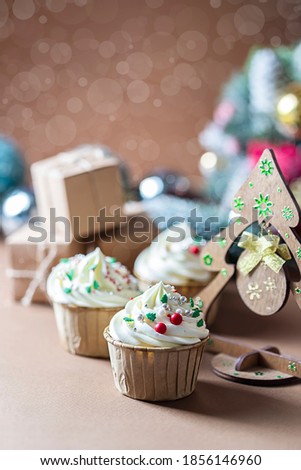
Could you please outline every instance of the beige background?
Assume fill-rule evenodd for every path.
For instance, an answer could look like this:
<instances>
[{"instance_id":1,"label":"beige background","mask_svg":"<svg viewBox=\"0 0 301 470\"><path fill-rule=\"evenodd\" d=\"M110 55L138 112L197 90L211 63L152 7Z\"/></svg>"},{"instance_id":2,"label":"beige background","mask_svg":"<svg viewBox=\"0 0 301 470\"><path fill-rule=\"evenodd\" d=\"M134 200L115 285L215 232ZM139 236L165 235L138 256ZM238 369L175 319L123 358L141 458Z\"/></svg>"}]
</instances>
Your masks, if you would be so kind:
<instances>
[{"instance_id":1,"label":"beige background","mask_svg":"<svg viewBox=\"0 0 301 470\"><path fill-rule=\"evenodd\" d=\"M300 37L300 2L296 0L38 0L1 0L0 17L1 54L0 61L0 131L17 138L29 163L84 142L103 142L122 154L131 163L136 179L155 166L163 165L191 174L196 173L200 149L197 142L197 135L211 115L220 87L233 71L243 64L250 47L256 44L274 46L291 43Z\"/></svg>"}]
</instances>

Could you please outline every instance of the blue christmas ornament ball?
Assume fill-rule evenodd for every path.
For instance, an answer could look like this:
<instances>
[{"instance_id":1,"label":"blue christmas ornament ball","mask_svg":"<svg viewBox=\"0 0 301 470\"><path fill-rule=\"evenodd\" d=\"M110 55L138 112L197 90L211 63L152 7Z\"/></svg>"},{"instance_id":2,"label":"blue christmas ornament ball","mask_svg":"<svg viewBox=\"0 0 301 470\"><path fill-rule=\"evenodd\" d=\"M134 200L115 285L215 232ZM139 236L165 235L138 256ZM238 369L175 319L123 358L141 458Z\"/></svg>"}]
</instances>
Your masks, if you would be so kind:
<instances>
[{"instance_id":1,"label":"blue christmas ornament ball","mask_svg":"<svg viewBox=\"0 0 301 470\"><path fill-rule=\"evenodd\" d=\"M19 185L23 183L25 172L25 166L23 158L21 153L13 142L6 138L0 135L0 196L2 196L6 191Z\"/></svg>"},{"instance_id":2,"label":"blue christmas ornament ball","mask_svg":"<svg viewBox=\"0 0 301 470\"><path fill-rule=\"evenodd\" d=\"M2 231L5 236L9 235L26 223L34 213L35 205L35 199L32 190L26 187L18 187L6 192L1 201L1 214L0 212L1 227Z\"/></svg>"}]
</instances>

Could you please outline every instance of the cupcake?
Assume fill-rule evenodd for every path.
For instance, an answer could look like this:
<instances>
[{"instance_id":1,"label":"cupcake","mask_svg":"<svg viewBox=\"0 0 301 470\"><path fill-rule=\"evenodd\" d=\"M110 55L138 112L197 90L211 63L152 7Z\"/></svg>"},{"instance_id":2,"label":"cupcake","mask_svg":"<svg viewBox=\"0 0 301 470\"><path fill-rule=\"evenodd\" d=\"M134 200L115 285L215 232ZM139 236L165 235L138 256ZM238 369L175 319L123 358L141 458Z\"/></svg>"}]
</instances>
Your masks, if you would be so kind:
<instances>
[{"instance_id":1,"label":"cupcake","mask_svg":"<svg viewBox=\"0 0 301 470\"><path fill-rule=\"evenodd\" d=\"M187 298L179 293L174 287L159 282L147 290L141 295L129 301L123 309L114 315L104 333L105 338L108 342L110 356L115 384L118 390L123 394L132 398L149 401L162 401L179 399L190 395L195 389L202 353L209 334L205 324L201 310L202 302Z\"/></svg>"},{"instance_id":2,"label":"cupcake","mask_svg":"<svg viewBox=\"0 0 301 470\"><path fill-rule=\"evenodd\" d=\"M193 240L190 228L187 223L182 223L174 225L160 233L152 242L150 246L143 250L136 259L134 267L134 273L139 281L139 287L143 291L150 285L157 283L159 281L175 286L184 295L193 297L207 284L211 277L209 272L202 269L200 259L200 254L202 247Z\"/></svg>"},{"instance_id":3,"label":"cupcake","mask_svg":"<svg viewBox=\"0 0 301 470\"><path fill-rule=\"evenodd\" d=\"M109 358L107 344L103 337L104 328L109 324L112 317L120 308L124 307L128 300L140 294L136 280L125 267L112 258L104 256L100 249L96 247L96 250L87 255L80 255L67 259L62 259L58 265L52 270L47 282L47 292L53 304L59 336L63 347L68 351L73 354L95 357Z\"/></svg>"}]
</instances>

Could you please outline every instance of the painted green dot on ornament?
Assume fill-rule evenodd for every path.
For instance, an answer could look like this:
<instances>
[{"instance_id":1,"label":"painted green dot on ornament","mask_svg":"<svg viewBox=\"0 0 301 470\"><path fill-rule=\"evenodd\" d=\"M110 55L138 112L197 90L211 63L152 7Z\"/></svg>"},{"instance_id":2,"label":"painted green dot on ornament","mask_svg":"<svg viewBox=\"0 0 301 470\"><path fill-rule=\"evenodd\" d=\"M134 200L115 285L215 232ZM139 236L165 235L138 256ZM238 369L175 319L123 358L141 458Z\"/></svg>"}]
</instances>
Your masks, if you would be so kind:
<instances>
[{"instance_id":1,"label":"painted green dot on ornament","mask_svg":"<svg viewBox=\"0 0 301 470\"><path fill-rule=\"evenodd\" d=\"M272 175L273 173L274 168L272 164L272 161L268 160L269 159L265 159L260 162L261 164L259 167L261 171L262 174L266 176Z\"/></svg>"},{"instance_id":2,"label":"painted green dot on ornament","mask_svg":"<svg viewBox=\"0 0 301 470\"><path fill-rule=\"evenodd\" d=\"M234 199L234 208L238 210L238 211L242 211L244 207L245 204L241 197L238 197Z\"/></svg>"},{"instance_id":3,"label":"painted green dot on ornament","mask_svg":"<svg viewBox=\"0 0 301 470\"><path fill-rule=\"evenodd\" d=\"M289 238L289 234L287 233L285 233L285 238L288 239Z\"/></svg>"},{"instance_id":4,"label":"painted green dot on ornament","mask_svg":"<svg viewBox=\"0 0 301 470\"><path fill-rule=\"evenodd\" d=\"M252 188L254 187L254 183L253 182L249 182L249 187Z\"/></svg>"},{"instance_id":5,"label":"painted green dot on ornament","mask_svg":"<svg viewBox=\"0 0 301 470\"><path fill-rule=\"evenodd\" d=\"M223 277L226 277L228 274L227 268L226 270L225 268L221 270L221 273Z\"/></svg>"},{"instance_id":6,"label":"painted green dot on ornament","mask_svg":"<svg viewBox=\"0 0 301 470\"><path fill-rule=\"evenodd\" d=\"M285 206L282 210L282 214L283 218L287 221L290 221L293 217L294 216L293 213L292 209L289 206Z\"/></svg>"},{"instance_id":7,"label":"painted green dot on ornament","mask_svg":"<svg viewBox=\"0 0 301 470\"><path fill-rule=\"evenodd\" d=\"M298 296L301 292L301 289L298 287L295 288L295 292Z\"/></svg>"},{"instance_id":8,"label":"painted green dot on ornament","mask_svg":"<svg viewBox=\"0 0 301 470\"><path fill-rule=\"evenodd\" d=\"M242 224L241 219L239 218L235 220L235 223L239 225Z\"/></svg>"},{"instance_id":9,"label":"painted green dot on ornament","mask_svg":"<svg viewBox=\"0 0 301 470\"><path fill-rule=\"evenodd\" d=\"M297 364L294 362L289 362L288 366L288 370L292 372L297 372Z\"/></svg>"},{"instance_id":10,"label":"painted green dot on ornament","mask_svg":"<svg viewBox=\"0 0 301 470\"><path fill-rule=\"evenodd\" d=\"M256 371L255 374L256 376L260 376L264 375L264 373L260 371Z\"/></svg>"},{"instance_id":11,"label":"painted green dot on ornament","mask_svg":"<svg viewBox=\"0 0 301 470\"><path fill-rule=\"evenodd\" d=\"M212 256L209 254L207 254L203 256L203 260L205 265L210 266L212 264L213 260Z\"/></svg>"},{"instance_id":12,"label":"painted green dot on ornament","mask_svg":"<svg viewBox=\"0 0 301 470\"><path fill-rule=\"evenodd\" d=\"M279 186L277 189L278 194L279 193L283 192L282 191L282 190Z\"/></svg>"}]
</instances>

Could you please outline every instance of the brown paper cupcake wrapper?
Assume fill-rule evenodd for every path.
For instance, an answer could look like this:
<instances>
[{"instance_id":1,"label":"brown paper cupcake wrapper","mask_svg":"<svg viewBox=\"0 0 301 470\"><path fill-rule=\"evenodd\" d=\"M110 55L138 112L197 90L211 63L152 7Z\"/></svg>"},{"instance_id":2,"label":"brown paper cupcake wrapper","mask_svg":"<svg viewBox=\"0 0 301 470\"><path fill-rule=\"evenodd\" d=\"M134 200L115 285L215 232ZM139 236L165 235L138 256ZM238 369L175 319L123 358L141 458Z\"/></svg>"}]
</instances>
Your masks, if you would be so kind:
<instances>
[{"instance_id":1,"label":"brown paper cupcake wrapper","mask_svg":"<svg viewBox=\"0 0 301 470\"><path fill-rule=\"evenodd\" d=\"M104 336L108 342L111 362L115 384L118 390L123 394L132 398L148 401L164 401L181 399L191 394L195 388L200 364L204 348L208 338L207 338L196 344L172 348L162 348L138 347L119 342L113 339L109 333L109 328L105 328Z\"/></svg>"},{"instance_id":2,"label":"brown paper cupcake wrapper","mask_svg":"<svg viewBox=\"0 0 301 470\"><path fill-rule=\"evenodd\" d=\"M108 358L109 355L107 343L103 336L104 329L108 326L113 315L120 310L120 307L108 308L94 308L77 307L55 303L53 305L55 314L56 322L61 343L64 349L73 354L93 357Z\"/></svg>"}]
</instances>

